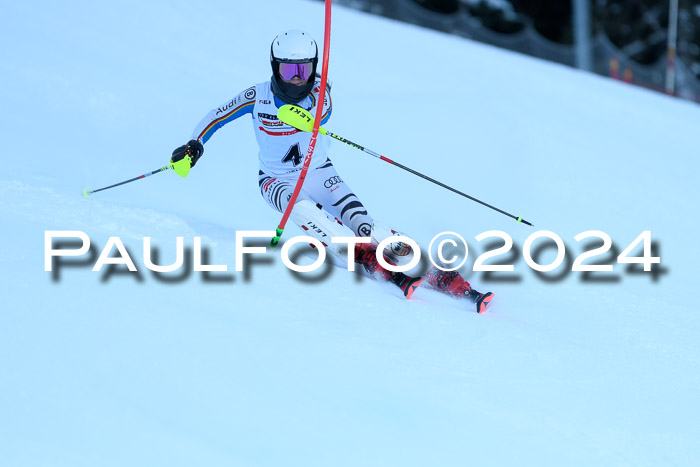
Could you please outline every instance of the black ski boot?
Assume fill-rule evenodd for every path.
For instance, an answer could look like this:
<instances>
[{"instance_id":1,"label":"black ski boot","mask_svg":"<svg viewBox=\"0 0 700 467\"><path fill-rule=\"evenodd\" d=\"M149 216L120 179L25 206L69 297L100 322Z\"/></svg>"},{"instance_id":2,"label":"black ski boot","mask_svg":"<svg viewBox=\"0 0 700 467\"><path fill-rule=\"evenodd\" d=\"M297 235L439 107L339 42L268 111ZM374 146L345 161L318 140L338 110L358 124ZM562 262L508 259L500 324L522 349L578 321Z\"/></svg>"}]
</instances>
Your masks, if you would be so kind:
<instances>
[{"instance_id":1,"label":"black ski boot","mask_svg":"<svg viewBox=\"0 0 700 467\"><path fill-rule=\"evenodd\" d=\"M487 308L490 302L494 296L492 292L481 293L471 288L469 291L465 293L466 297L471 301L476 304L476 309L479 314L483 313Z\"/></svg>"}]
</instances>

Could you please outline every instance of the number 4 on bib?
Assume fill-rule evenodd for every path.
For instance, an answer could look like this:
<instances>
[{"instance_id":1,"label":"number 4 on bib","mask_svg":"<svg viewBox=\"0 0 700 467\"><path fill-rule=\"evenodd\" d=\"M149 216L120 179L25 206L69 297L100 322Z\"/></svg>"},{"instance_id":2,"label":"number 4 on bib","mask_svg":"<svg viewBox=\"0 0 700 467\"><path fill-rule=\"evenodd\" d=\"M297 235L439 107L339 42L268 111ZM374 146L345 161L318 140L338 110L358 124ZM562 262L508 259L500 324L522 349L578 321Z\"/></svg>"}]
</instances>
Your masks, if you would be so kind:
<instances>
[{"instance_id":1,"label":"number 4 on bib","mask_svg":"<svg viewBox=\"0 0 700 467\"><path fill-rule=\"evenodd\" d=\"M291 146L285 156L282 160L283 163L292 162L294 166L298 165L302 162L302 158L299 143L294 144L296 145Z\"/></svg>"}]
</instances>

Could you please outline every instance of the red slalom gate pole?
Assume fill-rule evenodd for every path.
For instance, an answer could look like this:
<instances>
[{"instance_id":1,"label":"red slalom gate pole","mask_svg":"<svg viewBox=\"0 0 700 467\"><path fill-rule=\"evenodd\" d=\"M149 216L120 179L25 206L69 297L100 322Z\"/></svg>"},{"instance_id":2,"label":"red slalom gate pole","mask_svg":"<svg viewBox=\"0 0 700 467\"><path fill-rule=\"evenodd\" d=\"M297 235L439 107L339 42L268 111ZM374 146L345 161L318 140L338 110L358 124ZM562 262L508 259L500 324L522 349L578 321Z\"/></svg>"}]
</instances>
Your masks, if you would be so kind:
<instances>
[{"instance_id":1,"label":"red slalom gate pole","mask_svg":"<svg viewBox=\"0 0 700 467\"><path fill-rule=\"evenodd\" d=\"M331 16L331 0L325 0L325 19L323 61L321 77L321 85L317 102L315 114L315 121L308 149L303 164L300 175L288 205L276 230L276 235L272 238L271 243L272 248L276 247L280 240L289 217L292 211L306 177L318 136L325 98L330 44Z\"/></svg>"}]
</instances>

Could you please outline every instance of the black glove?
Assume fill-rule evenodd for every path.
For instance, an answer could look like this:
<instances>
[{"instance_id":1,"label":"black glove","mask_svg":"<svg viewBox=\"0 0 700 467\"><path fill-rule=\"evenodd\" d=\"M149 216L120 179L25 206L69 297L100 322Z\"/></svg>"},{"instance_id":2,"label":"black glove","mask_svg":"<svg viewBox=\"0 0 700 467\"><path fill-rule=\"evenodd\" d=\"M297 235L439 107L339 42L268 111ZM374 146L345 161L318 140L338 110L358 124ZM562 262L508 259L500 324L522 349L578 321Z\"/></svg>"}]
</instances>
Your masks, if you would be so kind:
<instances>
[{"instance_id":1,"label":"black glove","mask_svg":"<svg viewBox=\"0 0 700 467\"><path fill-rule=\"evenodd\" d=\"M186 157L189 157L190 161L190 167L194 167L199 158L203 155L204 150L204 146L197 140L190 140L187 144L179 147L174 150L172 154L171 160L172 164L181 160Z\"/></svg>"}]
</instances>

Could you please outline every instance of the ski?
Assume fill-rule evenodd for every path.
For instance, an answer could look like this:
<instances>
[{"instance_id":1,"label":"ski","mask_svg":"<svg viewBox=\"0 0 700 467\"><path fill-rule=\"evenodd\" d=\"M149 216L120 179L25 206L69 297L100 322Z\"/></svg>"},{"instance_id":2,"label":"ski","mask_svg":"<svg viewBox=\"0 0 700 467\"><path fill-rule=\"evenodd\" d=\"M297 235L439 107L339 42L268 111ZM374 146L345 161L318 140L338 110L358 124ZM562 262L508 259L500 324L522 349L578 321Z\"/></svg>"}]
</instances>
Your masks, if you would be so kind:
<instances>
[{"instance_id":1,"label":"ski","mask_svg":"<svg viewBox=\"0 0 700 467\"><path fill-rule=\"evenodd\" d=\"M481 314L485 312L494 296L493 292L480 293L476 290L472 289L467 296L468 299L475 303L477 313Z\"/></svg>"}]
</instances>

